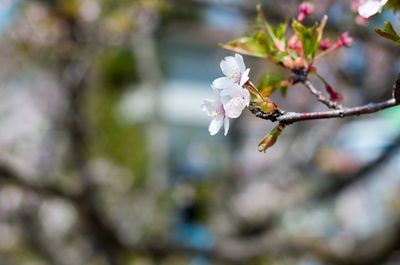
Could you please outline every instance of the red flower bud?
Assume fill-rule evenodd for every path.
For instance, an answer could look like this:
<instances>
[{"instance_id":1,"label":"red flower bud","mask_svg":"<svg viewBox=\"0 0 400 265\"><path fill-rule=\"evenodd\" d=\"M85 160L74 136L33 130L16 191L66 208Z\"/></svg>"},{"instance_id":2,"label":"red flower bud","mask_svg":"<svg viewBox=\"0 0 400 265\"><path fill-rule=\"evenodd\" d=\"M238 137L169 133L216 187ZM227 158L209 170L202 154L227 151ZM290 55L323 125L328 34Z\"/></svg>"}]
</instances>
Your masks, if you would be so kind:
<instances>
[{"instance_id":1,"label":"red flower bud","mask_svg":"<svg viewBox=\"0 0 400 265\"><path fill-rule=\"evenodd\" d=\"M303 2L299 7L299 13L297 19L297 20L301 22L302 21L314 11L314 5L312 3L308 2Z\"/></svg>"},{"instance_id":2,"label":"red flower bud","mask_svg":"<svg viewBox=\"0 0 400 265\"><path fill-rule=\"evenodd\" d=\"M350 37L348 32L346 32L342 33L339 37L339 40L337 41L336 46L341 47L350 47L351 43L352 45L353 40L354 39Z\"/></svg>"},{"instance_id":3,"label":"red flower bud","mask_svg":"<svg viewBox=\"0 0 400 265\"><path fill-rule=\"evenodd\" d=\"M322 40L321 41L319 45L319 49L323 50L323 51L327 50L331 47L331 43L329 38L326 38Z\"/></svg>"}]
</instances>

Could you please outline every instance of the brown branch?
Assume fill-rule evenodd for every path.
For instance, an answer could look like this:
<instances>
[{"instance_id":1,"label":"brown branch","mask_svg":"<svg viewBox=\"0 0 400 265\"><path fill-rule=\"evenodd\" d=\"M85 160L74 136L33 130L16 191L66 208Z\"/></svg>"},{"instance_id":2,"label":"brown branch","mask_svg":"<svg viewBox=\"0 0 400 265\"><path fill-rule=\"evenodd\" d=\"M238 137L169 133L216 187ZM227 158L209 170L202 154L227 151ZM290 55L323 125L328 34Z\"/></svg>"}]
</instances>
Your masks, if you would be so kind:
<instances>
[{"instance_id":1,"label":"brown branch","mask_svg":"<svg viewBox=\"0 0 400 265\"><path fill-rule=\"evenodd\" d=\"M341 175L338 177L331 176L331 178L326 178L333 180L328 185L324 187L320 187L316 193L312 197L311 195L310 201L314 200L319 201L334 198L342 191L352 184L357 183L371 176L371 172L375 171L381 166L388 162L393 155L399 150L400 146L400 135L398 135L382 152L377 158L370 162L353 174Z\"/></svg>"},{"instance_id":2,"label":"brown branch","mask_svg":"<svg viewBox=\"0 0 400 265\"><path fill-rule=\"evenodd\" d=\"M0 182L9 184L17 186L23 188L23 189L40 195L44 197L60 197L72 201L78 200L76 194L69 193L62 190L54 186L48 186L40 185L34 182L27 181L25 177L21 177L21 174L14 169L9 166L5 164L0 164Z\"/></svg>"},{"instance_id":3,"label":"brown branch","mask_svg":"<svg viewBox=\"0 0 400 265\"><path fill-rule=\"evenodd\" d=\"M370 103L365 105L337 110L326 111L318 112L285 112L281 110L277 111L278 115L266 113L254 107L250 106L249 109L256 117L274 122L279 122L285 124L292 124L296 122L303 121L323 119L337 118L341 118L353 116L357 116L374 113L385 109L400 105L400 100L392 99L377 103Z\"/></svg>"},{"instance_id":4,"label":"brown branch","mask_svg":"<svg viewBox=\"0 0 400 265\"><path fill-rule=\"evenodd\" d=\"M317 99L320 102L327 106L328 108L333 109L342 109L343 107L339 103L330 100L325 97L320 90L316 89L312 83L308 80L305 80L305 81L301 83L310 91L310 93L314 95Z\"/></svg>"}]
</instances>

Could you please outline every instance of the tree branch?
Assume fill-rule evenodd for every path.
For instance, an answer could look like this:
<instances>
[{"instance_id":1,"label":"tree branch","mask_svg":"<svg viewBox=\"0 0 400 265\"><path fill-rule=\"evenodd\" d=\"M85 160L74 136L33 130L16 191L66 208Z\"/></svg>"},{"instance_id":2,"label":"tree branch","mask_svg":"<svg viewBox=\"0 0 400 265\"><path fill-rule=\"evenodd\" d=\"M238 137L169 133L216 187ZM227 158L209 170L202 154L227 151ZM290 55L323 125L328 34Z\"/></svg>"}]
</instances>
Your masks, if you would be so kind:
<instances>
[{"instance_id":1,"label":"tree branch","mask_svg":"<svg viewBox=\"0 0 400 265\"><path fill-rule=\"evenodd\" d=\"M301 121L336 118L341 118L353 116L356 116L374 113L385 109L400 105L400 72L393 87L392 99L376 103L370 103L365 105L354 107L348 107L344 108L337 103L329 100L324 97L320 91L315 88L309 80L305 79L301 81L318 100L330 108L335 110L316 112L288 112L283 110L277 109L274 112L270 113L265 112L258 108L255 103L250 103L249 109L256 117L273 122L278 122L285 125L293 124L293 123Z\"/></svg>"},{"instance_id":2,"label":"tree branch","mask_svg":"<svg viewBox=\"0 0 400 265\"><path fill-rule=\"evenodd\" d=\"M335 110L318 112L287 112L280 110L275 113L281 113L277 115L266 113L262 111L251 106L249 107L250 111L258 117L262 119L269 120L273 122L279 122L285 124L292 124L296 122L302 121L324 119L337 118L341 118L353 116L356 116L374 113L385 109L400 105L400 100L392 99L377 103L370 103L365 105L349 108L344 108L339 110Z\"/></svg>"}]
</instances>

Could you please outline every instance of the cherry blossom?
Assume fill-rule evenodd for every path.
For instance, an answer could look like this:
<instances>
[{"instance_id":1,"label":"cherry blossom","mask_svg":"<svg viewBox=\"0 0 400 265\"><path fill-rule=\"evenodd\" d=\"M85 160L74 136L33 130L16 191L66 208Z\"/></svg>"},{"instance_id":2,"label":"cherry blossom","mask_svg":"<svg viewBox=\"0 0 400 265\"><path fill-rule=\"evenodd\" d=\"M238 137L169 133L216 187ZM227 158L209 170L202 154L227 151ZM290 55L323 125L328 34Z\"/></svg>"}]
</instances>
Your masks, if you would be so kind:
<instances>
[{"instance_id":1,"label":"cherry blossom","mask_svg":"<svg viewBox=\"0 0 400 265\"><path fill-rule=\"evenodd\" d=\"M213 85L216 89L224 89L233 85L233 84L237 84L242 87L249 79L249 73L250 69L245 67L244 61L242 56L236 53L235 56L229 56L224 58L220 63L220 67L225 76L214 80Z\"/></svg>"},{"instance_id":2,"label":"cherry blossom","mask_svg":"<svg viewBox=\"0 0 400 265\"><path fill-rule=\"evenodd\" d=\"M205 99L202 104L201 108L208 116L212 117L212 120L209 126L209 129L210 135L215 135L218 133L222 126L224 126L224 135L228 135L227 134L229 130L229 118L226 116L224 107L220 97L218 95L215 100Z\"/></svg>"},{"instance_id":3,"label":"cherry blossom","mask_svg":"<svg viewBox=\"0 0 400 265\"><path fill-rule=\"evenodd\" d=\"M216 95L216 100L205 99L201 107L203 111L205 111L208 116L213 117L209 128L210 135L214 135L218 133L222 126L224 126L225 134L226 135L229 129L229 118L235 118L239 117L244 109L250 105L250 92L242 86L249 80L249 69L245 66L243 58L240 54L235 54L235 56L228 56L223 59L220 64L221 69L225 76L217 79L212 83L212 87Z\"/></svg>"},{"instance_id":4,"label":"cherry blossom","mask_svg":"<svg viewBox=\"0 0 400 265\"><path fill-rule=\"evenodd\" d=\"M368 18L376 14L381 12L384 6L388 1L389 0L359 0L358 5L358 12L360 16L364 18Z\"/></svg>"},{"instance_id":5,"label":"cherry blossom","mask_svg":"<svg viewBox=\"0 0 400 265\"><path fill-rule=\"evenodd\" d=\"M224 105L226 115L231 118L236 118L240 116L245 107L249 106L250 100L250 94L248 90L243 88L236 84L235 84L230 87L227 88L221 92L221 96L227 99Z\"/></svg>"}]
</instances>

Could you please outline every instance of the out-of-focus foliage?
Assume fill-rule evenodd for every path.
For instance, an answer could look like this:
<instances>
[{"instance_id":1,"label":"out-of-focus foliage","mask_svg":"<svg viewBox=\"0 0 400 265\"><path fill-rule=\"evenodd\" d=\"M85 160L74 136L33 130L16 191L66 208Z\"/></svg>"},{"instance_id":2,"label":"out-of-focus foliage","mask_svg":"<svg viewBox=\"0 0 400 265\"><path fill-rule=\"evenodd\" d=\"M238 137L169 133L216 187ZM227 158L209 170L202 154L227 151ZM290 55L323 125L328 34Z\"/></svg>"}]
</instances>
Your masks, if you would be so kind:
<instances>
[{"instance_id":1,"label":"out-of-focus foliage","mask_svg":"<svg viewBox=\"0 0 400 265\"><path fill-rule=\"evenodd\" d=\"M391 23L387 21L388 22L385 22L384 26L382 29L378 28L375 31L381 36L385 38L393 41L398 44L400 44L400 37L396 31L394 29Z\"/></svg>"}]
</instances>

